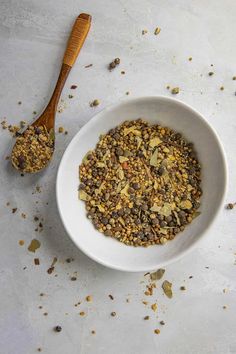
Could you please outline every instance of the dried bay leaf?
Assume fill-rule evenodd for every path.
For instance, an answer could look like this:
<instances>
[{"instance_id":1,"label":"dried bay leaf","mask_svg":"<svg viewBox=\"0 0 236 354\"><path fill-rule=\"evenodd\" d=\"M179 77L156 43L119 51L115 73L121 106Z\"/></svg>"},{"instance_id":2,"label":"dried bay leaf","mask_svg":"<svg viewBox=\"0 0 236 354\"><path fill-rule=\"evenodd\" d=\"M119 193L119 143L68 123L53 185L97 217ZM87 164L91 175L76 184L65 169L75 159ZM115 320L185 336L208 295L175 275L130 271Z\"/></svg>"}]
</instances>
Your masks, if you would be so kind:
<instances>
[{"instance_id":1,"label":"dried bay leaf","mask_svg":"<svg viewBox=\"0 0 236 354\"><path fill-rule=\"evenodd\" d=\"M159 280L162 278L165 272L165 269L158 269L158 270L150 274L150 277L152 281Z\"/></svg>"},{"instance_id":2,"label":"dried bay leaf","mask_svg":"<svg viewBox=\"0 0 236 354\"><path fill-rule=\"evenodd\" d=\"M120 191L120 193L129 197L128 188L129 190L129 184L127 183L124 188Z\"/></svg>"},{"instance_id":3,"label":"dried bay leaf","mask_svg":"<svg viewBox=\"0 0 236 354\"><path fill-rule=\"evenodd\" d=\"M192 216L193 220L194 219L200 215L201 215L201 212L199 211L195 211Z\"/></svg>"},{"instance_id":4,"label":"dried bay leaf","mask_svg":"<svg viewBox=\"0 0 236 354\"><path fill-rule=\"evenodd\" d=\"M128 161L130 160L128 158L123 156L119 156L119 162L122 163Z\"/></svg>"},{"instance_id":5,"label":"dried bay leaf","mask_svg":"<svg viewBox=\"0 0 236 354\"><path fill-rule=\"evenodd\" d=\"M79 199L84 201L88 201L90 198L90 196L83 190L79 190Z\"/></svg>"},{"instance_id":6,"label":"dried bay leaf","mask_svg":"<svg viewBox=\"0 0 236 354\"><path fill-rule=\"evenodd\" d=\"M96 164L96 168L97 167L101 168L106 167L105 163L101 162L97 162Z\"/></svg>"},{"instance_id":7,"label":"dried bay leaf","mask_svg":"<svg viewBox=\"0 0 236 354\"><path fill-rule=\"evenodd\" d=\"M137 136L141 136L141 131L137 130L138 129L134 126L132 126L128 128L124 128L124 136L129 135L127 134L132 133Z\"/></svg>"},{"instance_id":8,"label":"dried bay leaf","mask_svg":"<svg viewBox=\"0 0 236 354\"><path fill-rule=\"evenodd\" d=\"M182 201L179 206L181 209L187 209L187 210L191 209L193 205L192 204L190 200L184 200L186 201Z\"/></svg>"},{"instance_id":9,"label":"dried bay leaf","mask_svg":"<svg viewBox=\"0 0 236 354\"><path fill-rule=\"evenodd\" d=\"M155 149L155 150L151 156L150 159L150 165L156 167L158 166L158 160L157 162L158 153L158 149Z\"/></svg>"},{"instance_id":10,"label":"dried bay leaf","mask_svg":"<svg viewBox=\"0 0 236 354\"><path fill-rule=\"evenodd\" d=\"M157 146L163 142L157 137L153 137L155 138L150 139L149 145L153 148Z\"/></svg>"},{"instance_id":11,"label":"dried bay leaf","mask_svg":"<svg viewBox=\"0 0 236 354\"><path fill-rule=\"evenodd\" d=\"M165 294L168 298L172 298L173 295L172 290L172 283L168 282L170 281L165 280L162 285L162 288Z\"/></svg>"}]
</instances>

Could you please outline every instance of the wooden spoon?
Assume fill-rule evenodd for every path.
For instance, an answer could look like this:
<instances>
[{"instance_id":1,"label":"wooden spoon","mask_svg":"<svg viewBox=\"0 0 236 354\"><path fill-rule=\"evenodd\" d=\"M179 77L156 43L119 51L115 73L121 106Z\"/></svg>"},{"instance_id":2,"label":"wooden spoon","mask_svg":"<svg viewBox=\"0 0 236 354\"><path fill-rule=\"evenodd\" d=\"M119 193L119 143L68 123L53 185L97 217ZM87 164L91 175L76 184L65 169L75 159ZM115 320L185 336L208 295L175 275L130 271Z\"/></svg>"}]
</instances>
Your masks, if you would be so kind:
<instances>
[{"instance_id":1,"label":"wooden spoon","mask_svg":"<svg viewBox=\"0 0 236 354\"><path fill-rule=\"evenodd\" d=\"M83 45L89 31L91 23L91 16L82 12L77 18L72 29L67 45L66 51L65 52L61 69L54 91L48 104L44 111L36 121L32 123L32 127L43 127L49 132L51 136L54 136L54 129L55 119L57 108L58 102L63 88L69 73L76 60L77 57ZM19 164L15 163L13 156L12 157L12 163L15 168L24 171L24 169L19 167ZM36 169L36 171L25 171L28 172L37 172L46 166L51 158L51 156L48 161L40 168ZM16 147L17 141L13 148L13 152ZM54 150L54 140L53 142L53 152Z\"/></svg>"}]
</instances>

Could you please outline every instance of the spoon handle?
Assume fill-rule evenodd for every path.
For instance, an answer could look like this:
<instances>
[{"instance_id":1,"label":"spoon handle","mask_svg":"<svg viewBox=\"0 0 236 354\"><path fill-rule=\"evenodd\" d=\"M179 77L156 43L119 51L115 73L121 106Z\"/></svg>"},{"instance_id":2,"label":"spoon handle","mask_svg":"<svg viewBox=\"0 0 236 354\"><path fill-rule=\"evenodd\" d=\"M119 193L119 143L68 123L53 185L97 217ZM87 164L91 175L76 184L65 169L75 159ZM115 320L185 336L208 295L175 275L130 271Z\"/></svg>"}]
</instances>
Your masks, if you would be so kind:
<instances>
[{"instance_id":1,"label":"spoon handle","mask_svg":"<svg viewBox=\"0 0 236 354\"><path fill-rule=\"evenodd\" d=\"M83 45L89 31L91 24L91 16L87 14L83 13L77 17L77 18L72 29L67 45L63 60L63 63L68 65L68 66L72 67Z\"/></svg>"},{"instance_id":2,"label":"spoon handle","mask_svg":"<svg viewBox=\"0 0 236 354\"><path fill-rule=\"evenodd\" d=\"M34 125L45 125L49 130L54 127L55 115L58 102L63 88L69 73L83 45L86 38L91 25L91 16L87 14L81 13L77 18L72 29L67 45L66 51L65 52L61 69L56 85L50 100L48 104L40 118L32 124Z\"/></svg>"}]
</instances>

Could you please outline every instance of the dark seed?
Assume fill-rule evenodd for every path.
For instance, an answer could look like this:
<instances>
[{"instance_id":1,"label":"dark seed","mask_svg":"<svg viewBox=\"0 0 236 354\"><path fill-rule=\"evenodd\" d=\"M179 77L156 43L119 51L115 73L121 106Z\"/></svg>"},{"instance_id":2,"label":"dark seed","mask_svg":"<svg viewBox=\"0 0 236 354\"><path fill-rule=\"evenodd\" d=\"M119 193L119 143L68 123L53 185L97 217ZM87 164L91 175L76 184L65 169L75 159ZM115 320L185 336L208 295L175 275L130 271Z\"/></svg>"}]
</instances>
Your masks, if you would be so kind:
<instances>
[{"instance_id":1,"label":"dark seed","mask_svg":"<svg viewBox=\"0 0 236 354\"><path fill-rule=\"evenodd\" d=\"M108 219L104 217L101 219L102 224L107 225L108 223Z\"/></svg>"},{"instance_id":2,"label":"dark seed","mask_svg":"<svg viewBox=\"0 0 236 354\"><path fill-rule=\"evenodd\" d=\"M112 236L112 231L110 230L106 230L104 233L105 236Z\"/></svg>"},{"instance_id":3,"label":"dark seed","mask_svg":"<svg viewBox=\"0 0 236 354\"><path fill-rule=\"evenodd\" d=\"M158 218L153 218L155 219L152 219L151 223L152 221L152 225L156 225L160 223L159 222ZM161 223L160 224L161 226Z\"/></svg>"},{"instance_id":4,"label":"dark seed","mask_svg":"<svg viewBox=\"0 0 236 354\"><path fill-rule=\"evenodd\" d=\"M140 188L140 184L138 183L133 183L133 187L135 190L139 190Z\"/></svg>"},{"instance_id":5,"label":"dark seed","mask_svg":"<svg viewBox=\"0 0 236 354\"><path fill-rule=\"evenodd\" d=\"M160 224L161 229L162 228L166 226L168 224L164 221L161 221Z\"/></svg>"},{"instance_id":6,"label":"dark seed","mask_svg":"<svg viewBox=\"0 0 236 354\"><path fill-rule=\"evenodd\" d=\"M124 152L122 151L124 150L118 147L116 150L116 155L118 156L122 156Z\"/></svg>"},{"instance_id":7,"label":"dark seed","mask_svg":"<svg viewBox=\"0 0 236 354\"><path fill-rule=\"evenodd\" d=\"M166 222L169 223L172 221L172 216L168 216L167 218L166 216Z\"/></svg>"},{"instance_id":8,"label":"dark seed","mask_svg":"<svg viewBox=\"0 0 236 354\"><path fill-rule=\"evenodd\" d=\"M161 177L163 175L165 171L165 167L161 166L158 170L158 173Z\"/></svg>"},{"instance_id":9,"label":"dark seed","mask_svg":"<svg viewBox=\"0 0 236 354\"><path fill-rule=\"evenodd\" d=\"M115 62L111 62L109 65L109 69L114 69L116 67L116 63Z\"/></svg>"},{"instance_id":10,"label":"dark seed","mask_svg":"<svg viewBox=\"0 0 236 354\"><path fill-rule=\"evenodd\" d=\"M62 331L62 327L58 325L53 329L57 332L61 332Z\"/></svg>"},{"instance_id":11,"label":"dark seed","mask_svg":"<svg viewBox=\"0 0 236 354\"><path fill-rule=\"evenodd\" d=\"M147 211L148 209L148 205L147 204L143 204L142 203L141 208L143 211Z\"/></svg>"},{"instance_id":12,"label":"dark seed","mask_svg":"<svg viewBox=\"0 0 236 354\"><path fill-rule=\"evenodd\" d=\"M119 65L120 63L120 58L115 58L115 60L114 61L116 65Z\"/></svg>"}]
</instances>

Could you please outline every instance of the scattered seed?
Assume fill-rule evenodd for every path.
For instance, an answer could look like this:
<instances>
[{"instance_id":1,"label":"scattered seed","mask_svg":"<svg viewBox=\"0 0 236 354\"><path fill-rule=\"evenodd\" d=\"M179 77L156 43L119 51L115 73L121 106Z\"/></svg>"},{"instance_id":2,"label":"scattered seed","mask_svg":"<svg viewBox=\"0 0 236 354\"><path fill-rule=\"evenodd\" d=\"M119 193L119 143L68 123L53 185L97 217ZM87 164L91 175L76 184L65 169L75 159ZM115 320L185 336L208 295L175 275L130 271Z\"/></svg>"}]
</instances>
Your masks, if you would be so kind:
<instances>
[{"instance_id":1,"label":"scattered seed","mask_svg":"<svg viewBox=\"0 0 236 354\"><path fill-rule=\"evenodd\" d=\"M87 68L94 66L93 65L93 64L89 64L84 67Z\"/></svg>"},{"instance_id":2,"label":"scattered seed","mask_svg":"<svg viewBox=\"0 0 236 354\"><path fill-rule=\"evenodd\" d=\"M114 317L116 316L116 312L111 312L111 316Z\"/></svg>"},{"instance_id":3,"label":"scattered seed","mask_svg":"<svg viewBox=\"0 0 236 354\"><path fill-rule=\"evenodd\" d=\"M108 295L111 300L114 300L114 297L110 294Z\"/></svg>"},{"instance_id":4,"label":"scattered seed","mask_svg":"<svg viewBox=\"0 0 236 354\"><path fill-rule=\"evenodd\" d=\"M42 314L45 316L47 316L49 314L46 312Z\"/></svg>"},{"instance_id":5,"label":"scattered seed","mask_svg":"<svg viewBox=\"0 0 236 354\"><path fill-rule=\"evenodd\" d=\"M99 105L100 103L101 102L97 99L96 99L90 103L90 107L94 107Z\"/></svg>"},{"instance_id":6,"label":"scattered seed","mask_svg":"<svg viewBox=\"0 0 236 354\"><path fill-rule=\"evenodd\" d=\"M86 297L86 301L89 302L93 301L92 300L92 295L91 297L90 295Z\"/></svg>"},{"instance_id":7,"label":"scattered seed","mask_svg":"<svg viewBox=\"0 0 236 354\"><path fill-rule=\"evenodd\" d=\"M225 305L224 304L223 309L227 309L227 306Z\"/></svg>"},{"instance_id":8,"label":"scattered seed","mask_svg":"<svg viewBox=\"0 0 236 354\"><path fill-rule=\"evenodd\" d=\"M131 93L128 91L127 90L126 95L129 95Z\"/></svg>"},{"instance_id":9,"label":"scattered seed","mask_svg":"<svg viewBox=\"0 0 236 354\"><path fill-rule=\"evenodd\" d=\"M76 281L78 279L74 276L72 276L71 279L71 281Z\"/></svg>"},{"instance_id":10,"label":"scattered seed","mask_svg":"<svg viewBox=\"0 0 236 354\"><path fill-rule=\"evenodd\" d=\"M144 35L148 32L145 28L143 31L142 29L142 35Z\"/></svg>"},{"instance_id":11,"label":"scattered seed","mask_svg":"<svg viewBox=\"0 0 236 354\"><path fill-rule=\"evenodd\" d=\"M39 258L34 258L34 264L36 265L40 265L40 261Z\"/></svg>"},{"instance_id":12,"label":"scattered seed","mask_svg":"<svg viewBox=\"0 0 236 354\"><path fill-rule=\"evenodd\" d=\"M19 245L22 246L26 243L25 242L24 240L19 240Z\"/></svg>"},{"instance_id":13,"label":"scattered seed","mask_svg":"<svg viewBox=\"0 0 236 354\"><path fill-rule=\"evenodd\" d=\"M77 85L71 85L70 89L76 89L77 87Z\"/></svg>"},{"instance_id":14,"label":"scattered seed","mask_svg":"<svg viewBox=\"0 0 236 354\"><path fill-rule=\"evenodd\" d=\"M62 331L62 327L58 325L54 327L55 332L61 332Z\"/></svg>"},{"instance_id":15,"label":"scattered seed","mask_svg":"<svg viewBox=\"0 0 236 354\"><path fill-rule=\"evenodd\" d=\"M122 73L124 76L125 72L126 71L121 71L121 75Z\"/></svg>"},{"instance_id":16,"label":"scattered seed","mask_svg":"<svg viewBox=\"0 0 236 354\"><path fill-rule=\"evenodd\" d=\"M149 316L145 316L144 319L145 320L149 320L150 317Z\"/></svg>"},{"instance_id":17,"label":"scattered seed","mask_svg":"<svg viewBox=\"0 0 236 354\"><path fill-rule=\"evenodd\" d=\"M235 207L236 203L228 203L226 207L228 209L233 209Z\"/></svg>"},{"instance_id":18,"label":"scattered seed","mask_svg":"<svg viewBox=\"0 0 236 354\"><path fill-rule=\"evenodd\" d=\"M209 72L208 74L209 76L213 76L214 74L214 72Z\"/></svg>"},{"instance_id":19,"label":"scattered seed","mask_svg":"<svg viewBox=\"0 0 236 354\"><path fill-rule=\"evenodd\" d=\"M191 61L192 61L192 57L189 57L188 60Z\"/></svg>"},{"instance_id":20,"label":"scattered seed","mask_svg":"<svg viewBox=\"0 0 236 354\"><path fill-rule=\"evenodd\" d=\"M236 80L236 76L233 76L232 80Z\"/></svg>"},{"instance_id":21,"label":"scattered seed","mask_svg":"<svg viewBox=\"0 0 236 354\"><path fill-rule=\"evenodd\" d=\"M222 86L221 85L220 90L224 90L224 86Z\"/></svg>"},{"instance_id":22,"label":"scattered seed","mask_svg":"<svg viewBox=\"0 0 236 354\"><path fill-rule=\"evenodd\" d=\"M180 290L185 291L186 289L186 287L185 286L181 286L180 289Z\"/></svg>"},{"instance_id":23,"label":"scattered seed","mask_svg":"<svg viewBox=\"0 0 236 354\"><path fill-rule=\"evenodd\" d=\"M161 325L165 325L165 323L162 319L160 322Z\"/></svg>"},{"instance_id":24,"label":"scattered seed","mask_svg":"<svg viewBox=\"0 0 236 354\"><path fill-rule=\"evenodd\" d=\"M74 96L70 94L68 96L69 99L72 99Z\"/></svg>"},{"instance_id":25,"label":"scattered seed","mask_svg":"<svg viewBox=\"0 0 236 354\"><path fill-rule=\"evenodd\" d=\"M58 129L59 134L60 133L63 133L64 132L64 128L60 126Z\"/></svg>"},{"instance_id":26,"label":"scattered seed","mask_svg":"<svg viewBox=\"0 0 236 354\"><path fill-rule=\"evenodd\" d=\"M166 89L169 90L170 88L169 84L168 86L167 84Z\"/></svg>"},{"instance_id":27,"label":"scattered seed","mask_svg":"<svg viewBox=\"0 0 236 354\"><path fill-rule=\"evenodd\" d=\"M13 208L12 211L12 213L15 213L17 210L17 208Z\"/></svg>"},{"instance_id":28,"label":"scattered seed","mask_svg":"<svg viewBox=\"0 0 236 354\"><path fill-rule=\"evenodd\" d=\"M155 329L154 332L156 334L160 334L160 330L159 329Z\"/></svg>"},{"instance_id":29,"label":"scattered seed","mask_svg":"<svg viewBox=\"0 0 236 354\"><path fill-rule=\"evenodd\" d=\"M176 87L172 89L171 92L173 94L178 94L180 90L179 87Z\"/></svg>"},{"instance_id":30,"label":"scattered seed","mask_svg":"<svg viewBox=\"0 0 236 354\"><path fill-rule=\"evenodd\" d=\"M91 332L92 334L96 334L95 330L92 330Z\"/></svg>"},{"instance_id":31,"label":"scattered seed","mask_svg":"<svg viewBox=\"0 0 236 354\"><path fill-rule=\"evenodd\" d=\"M83 311L82 310L79 314L81 315L79 316L85 316L85 312Z\"/></svg>"},{"instance_id":32,"label":"scattered seed","mask_svg":"<svg viewBox=\"0 0 236 354\"><path fill-rule=\"evenodd\" d=\"M20 101L18 101L18 105L21 105L23 103Z\"/></svg>"},{"instance_id":33,"label":"scattered seed","mask_svg":"<svg viewBox=\"0 0 236 354\"><path fill-rule=\"evenodd\" d=\"M160 33L161 29L162 28L157 27L154 32L154 35L158 35Z\"/></svg>"}]
</instances>

